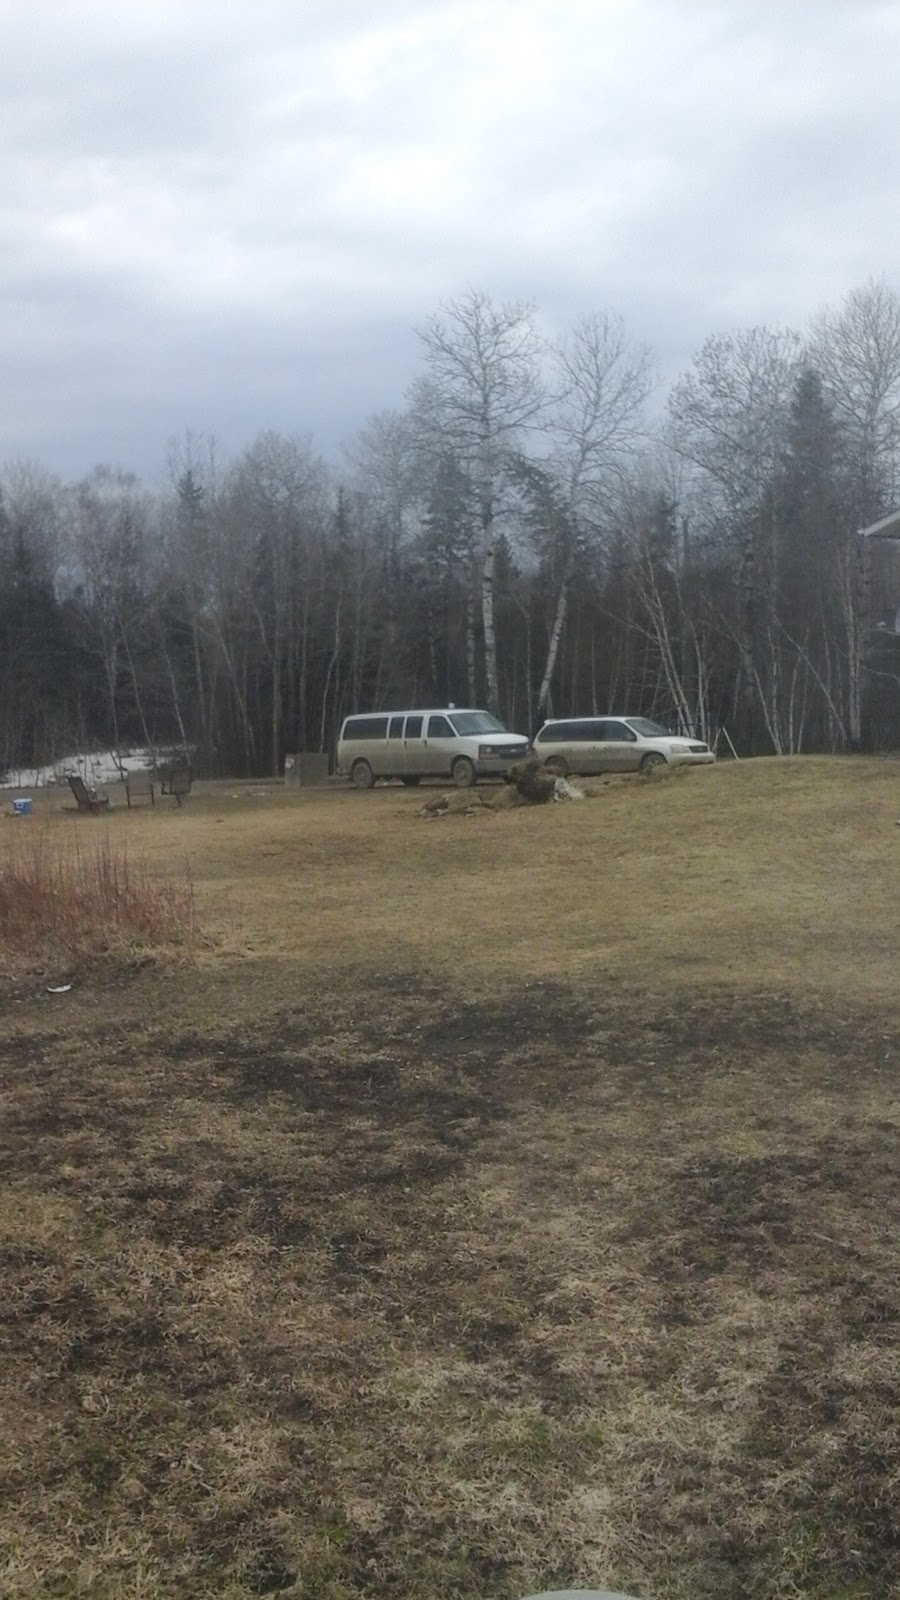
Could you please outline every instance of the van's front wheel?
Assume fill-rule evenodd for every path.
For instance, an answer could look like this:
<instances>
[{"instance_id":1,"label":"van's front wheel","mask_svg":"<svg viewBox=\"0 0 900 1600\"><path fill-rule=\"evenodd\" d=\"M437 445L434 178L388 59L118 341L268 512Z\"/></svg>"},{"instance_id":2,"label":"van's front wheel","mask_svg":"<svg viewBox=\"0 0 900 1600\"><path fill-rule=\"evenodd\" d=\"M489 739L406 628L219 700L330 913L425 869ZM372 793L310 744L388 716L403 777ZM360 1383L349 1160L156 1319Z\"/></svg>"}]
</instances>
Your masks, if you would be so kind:
<instances>
[{"instance_id":1,"label":"van's front wheel","mask_svg":"<svg viewBox=\"0 0 900 1600\"><path fill-rule=\"evenodd\" d=\"M451 768L452 779L456 787L463 789L473 786L475 782L475 767L469 758L460 756L454 761Z\"/></svg>"},{"instance_id":2,"label":"van's front wheel","mask_svg":"<svg viewBox=\"0 0 900 1600\"><path fill-rule=\"evenodd\" d=\"M354 761L351 771L351 781L356 788L362 790L369 790L374 786L375 778L371 767L367 761L363 760Z\"/></svg>"}]
</instances>

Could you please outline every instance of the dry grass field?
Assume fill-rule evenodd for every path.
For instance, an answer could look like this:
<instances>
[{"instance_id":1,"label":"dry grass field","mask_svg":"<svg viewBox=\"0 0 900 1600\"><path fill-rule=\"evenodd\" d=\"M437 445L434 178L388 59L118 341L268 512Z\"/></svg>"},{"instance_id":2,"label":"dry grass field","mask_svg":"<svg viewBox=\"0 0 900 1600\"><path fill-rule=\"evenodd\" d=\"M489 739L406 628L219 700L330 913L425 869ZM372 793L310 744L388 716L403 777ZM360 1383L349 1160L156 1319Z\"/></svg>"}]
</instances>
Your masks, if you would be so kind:
<instances>
[{"instance_id":1,"label":"dry grass field","mask_svg":"<svg viewBox=\"0 0 900 1600\"><path fill-rule=\"evenodd\" d=\"M0 1307L0 1592L6 1600L238 1600L267 1593L299 1600L511 1600L538 1588L607 1586L656 1600L880 1600L900 1595L900 1239L897 961L900 939L900 762L807 760L740 762L690 774L594 783L584 803L424 818L425 789L288 793L279 784L199 784L186 804L77 817L67 798L38 797L34 817L0 819L1 887L24 850L116 865L183 908L182 937L164 919L128 938L79 940L67 925L42 949L8 924L0 984L0 1242L4 1290Z\"/></svg>"}]
</instances>

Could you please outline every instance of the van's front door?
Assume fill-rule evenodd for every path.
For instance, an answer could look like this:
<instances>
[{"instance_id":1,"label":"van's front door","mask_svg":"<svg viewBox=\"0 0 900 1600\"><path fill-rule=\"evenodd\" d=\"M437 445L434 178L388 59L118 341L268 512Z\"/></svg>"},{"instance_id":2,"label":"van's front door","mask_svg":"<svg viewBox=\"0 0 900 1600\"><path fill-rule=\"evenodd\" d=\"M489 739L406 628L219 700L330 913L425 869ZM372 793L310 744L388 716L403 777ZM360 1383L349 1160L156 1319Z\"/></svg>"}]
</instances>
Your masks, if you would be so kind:
<instances>
[{"instance_id":1,"label":"van's front door","mask_svg":"<svg viewBox=\"0 0 900 1600\"><path fill-rule=\"evenodd\" d=\"M424 737L424 719L422 715L411 715L406 718L403 743L403 773L412 776L422 776L428 772L426 757L427 747Z\"/></svg>"}]
</instances>

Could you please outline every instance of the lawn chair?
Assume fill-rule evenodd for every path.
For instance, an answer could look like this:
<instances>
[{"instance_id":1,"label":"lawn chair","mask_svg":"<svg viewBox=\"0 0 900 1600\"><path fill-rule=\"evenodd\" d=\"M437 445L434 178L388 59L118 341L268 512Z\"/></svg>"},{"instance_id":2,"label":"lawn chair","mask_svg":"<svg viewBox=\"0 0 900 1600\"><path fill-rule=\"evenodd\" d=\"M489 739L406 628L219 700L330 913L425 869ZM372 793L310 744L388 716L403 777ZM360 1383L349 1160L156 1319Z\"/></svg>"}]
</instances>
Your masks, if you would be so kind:
<instances>
[{"instance_id":1,"label":"lawn chair","mask_svg":"<svg viewBox=\"0 0 900 1600\"><path fill-rule=\"evenodd\" d=\"M79 776L69 774L67 780L77 803L78 812L85 811L95 815L109 808L109 796L98 796L96 789L88 789L83 779Z\"/></svg>"},{"instance_id":2,"label":"lawn chair","mask_svg":"<svg viewBox=\"0 0 900 1600\"><path fill-rule=\"evenodd\" d=\"M154 773L149 769L138 769L128 773L126 779L126 798L128 807L131 808L133 800L149 797L151 806L155 806L155 780Z\"/></svg>"},{"instance_id":3,"label":"lawn chair","mask_svg":"<svg viewBox=\"0 0 900 1600\"><path fill-rule=\"evenodd\" d=\"M190 794L192 783L192 776L190 766L184 765L173 768L169 776L167 785L168 793L175 798L178 806L182 805L183 799Z\"/></svg>"}]
</instances>

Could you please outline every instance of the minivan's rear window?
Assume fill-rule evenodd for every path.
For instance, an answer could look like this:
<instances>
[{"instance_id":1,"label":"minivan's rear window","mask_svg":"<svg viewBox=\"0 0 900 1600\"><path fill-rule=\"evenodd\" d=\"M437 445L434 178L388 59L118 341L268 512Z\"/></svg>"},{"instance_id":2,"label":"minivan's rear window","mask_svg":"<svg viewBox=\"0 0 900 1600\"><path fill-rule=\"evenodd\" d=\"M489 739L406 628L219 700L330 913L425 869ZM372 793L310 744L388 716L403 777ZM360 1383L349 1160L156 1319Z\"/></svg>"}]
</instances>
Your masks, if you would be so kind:
<instances>
[{"instance_id":1,"label":"minivan's rear window","mask_svg":"<svg viewBox=\"0 0 900 1600\"><path fill-rule=\"evenodd\" d=\"M361 717L348 719L344 726L343 739L348 741L352 740L381 739L386 738L389 718L385 717Z\"/></svg>"},{"instance_id":2,"label":"minivan's rear window","mask_svg":"<svg viewBox=\"0 0 900 1600\"><path fill-rule=\"evenodd\" d=\"M537 742L554 743L594 742L603 738L603 723L584 719L576 719L571 721L556 721L546 723L538 735Z\"/></svg>"},{"instance_id":3,"label":"minivan's rear window","mask_svg":"<svg viewBox=\"0 0 900 1600\"><path fill-rule=\"evenodd\" d=\"M622 724L590 719L574 719L570 721L555 721L544 724L537 737L536 743L596 743L624 737L621 733L609 732L611 728L622 728Z\"/></svg>"}]
</instances>

